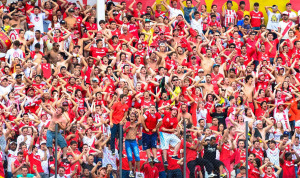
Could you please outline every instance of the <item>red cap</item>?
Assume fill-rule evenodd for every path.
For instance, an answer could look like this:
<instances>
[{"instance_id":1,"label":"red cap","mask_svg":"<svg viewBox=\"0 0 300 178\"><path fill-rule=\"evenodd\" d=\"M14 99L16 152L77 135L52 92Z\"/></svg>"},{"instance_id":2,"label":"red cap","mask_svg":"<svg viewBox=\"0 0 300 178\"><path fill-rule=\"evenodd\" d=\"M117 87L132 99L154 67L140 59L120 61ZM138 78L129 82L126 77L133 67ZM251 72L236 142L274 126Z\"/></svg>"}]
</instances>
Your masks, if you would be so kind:
<instances>
[{"instance_id":1,"label":"red cap","mask_svg":"<svg viewBox=\"0 0 300 178\"><path fill-rule=\"evenodd\" d=\"M28 26L29 29L35 27L35 25L31 23L29 23Z\"/></svg>"},{"instance_id":2,"label":"red cap","mask_svg":"<svg viewBox=\"0 0 300 178\"><path fill-rule=\"evenodd\" d=\"M79 34L80 33L77 29L76 31L75 29L74 34Z\"/></svg>"},{"instance_id":3,"label":"red cap","mask_svg":"<svg viewBox=\"0 0 300 178\"><path fill-rule=\"evenodd\" d=\"M79 8L79 7L75 7L74 10L80 9Z\"/></svg>"}]
</instances>

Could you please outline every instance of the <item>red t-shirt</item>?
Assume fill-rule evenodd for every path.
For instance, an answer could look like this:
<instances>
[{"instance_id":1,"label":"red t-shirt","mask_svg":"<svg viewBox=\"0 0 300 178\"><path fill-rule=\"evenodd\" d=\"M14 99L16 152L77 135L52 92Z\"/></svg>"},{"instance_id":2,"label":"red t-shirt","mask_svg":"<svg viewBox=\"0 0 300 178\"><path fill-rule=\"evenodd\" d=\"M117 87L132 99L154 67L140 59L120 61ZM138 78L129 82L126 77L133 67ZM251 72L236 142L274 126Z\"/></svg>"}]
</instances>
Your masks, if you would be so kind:
<instances>
[{"instance_id":1,"label":"red t-shirt","mask_svg":"<svg viewBox=\"0 0 300 178\"><path fill-rule=\"evenodd\" d=\"M290 161L284 160L284 163L280 165L282 167L283 177L286 178L292 178L296 177L295 171L295 167L294 160Z\"/></svg>"},{"instance_id":2,"label":"red t-shirt","mask_svg":"<svg viewBox=\"0 0 300 178\"><path fill-rule=\"evenodd\" d=\"M145 124L148 129L149 129L149 133L148 131L147 133L143 127L143 133L152 134L152 130L156 128L157 123L161 120L161 115L157 112L154 114L152 114L148 111L147 110L144 114L145 120Z\"/></svg>"},{"instance_id":3,"label":"red t-shirt","mask_svg":"<svg viewBox=\"0 0 300 178\"><path fill-rule=\"evenodd\" d=\"M118 102L116 103L112 106L113 114L112 116L114 117L112 119L114 124L119 124L123 118L126 111L127 113L128 109L128 105L126 103L124 104L120 103L122 102Z\"/></svg>"},{"instance_id":4,"label":"red t-shirt","mask_svg":"<svg viewBox=\"0 0 300 178\"><path fill-rule=\"evenodd\" d=\"M108 49L104 47L103 48L99 48L91 47L90 50L90 54L91 52L93 57L97 57L100 56L101 57L106 56L106 53L108 53Z\"/></svg>"},{"instance_id":5,"label":"red t-shirt","mask_svg":"<svg viewBox=\"0 0 300 178\"><path fill-rule=\"evenodd\" d=\"M33 170L33 165L36 165L37 169L37 170L39 173L44 172L41 165L41 159L40 155L33 155L33 153L32 153L28 155L28 157L30 164L30 169L31 173L35 173L34 168Z\"/></svg>"},{"instance_id":6,"label":"red t-shirt","mask_svg":"<svg viewBox=\"0 0 300 178\"><path fill-rule=\"evenodd\" d=\"M264 17L262 12L261 11L255 12L256 11L251 11L250 14L251 19L250 22L252 27L260 27L261 23L261 21Z\"/></svg>"}]
</instances>

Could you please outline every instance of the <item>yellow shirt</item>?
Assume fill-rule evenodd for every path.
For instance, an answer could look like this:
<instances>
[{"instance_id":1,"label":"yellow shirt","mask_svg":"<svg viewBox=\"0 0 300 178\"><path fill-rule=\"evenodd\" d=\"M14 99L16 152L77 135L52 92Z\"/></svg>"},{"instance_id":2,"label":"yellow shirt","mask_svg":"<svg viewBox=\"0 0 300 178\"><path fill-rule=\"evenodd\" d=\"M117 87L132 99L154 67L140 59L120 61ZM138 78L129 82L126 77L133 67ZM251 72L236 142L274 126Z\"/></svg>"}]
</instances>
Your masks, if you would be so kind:
<instances>
[{"instance_id":1,"label":"yellow shirt","mask_svg":"<svg viewBox=\"0 0 300 178\"><path fill-rule=\"evenodd\" d=\"M8 30L11 26L9 25L5 25L7 26L3 26L3 29L6 33Z\"/></svg>"},{"instance_id":2,"label":"yellow shirt","mask_svg":"<svg viewBox=\"0 0 300 178\"><path fill-rule=\"evenodd\" d=\"M149 47L151 43L152 45L153 39L152 41L154 30L152 27L149 31L147 31L144 29L140 32L145 33L145 42L149 37Z\"/></svg>"}]
</instances>

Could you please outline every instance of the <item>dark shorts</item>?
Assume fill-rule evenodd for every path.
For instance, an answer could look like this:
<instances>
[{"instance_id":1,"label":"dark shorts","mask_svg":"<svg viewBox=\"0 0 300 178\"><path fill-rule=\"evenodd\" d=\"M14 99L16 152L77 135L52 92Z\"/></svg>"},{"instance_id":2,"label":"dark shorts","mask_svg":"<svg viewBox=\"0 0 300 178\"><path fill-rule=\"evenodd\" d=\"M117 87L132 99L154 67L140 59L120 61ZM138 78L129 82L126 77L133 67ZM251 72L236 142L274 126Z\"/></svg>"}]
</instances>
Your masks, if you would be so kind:
<instances>
[{"instance_id":1,"label":"dark shorts","mask_svg":"<svg viewBox=\"0 0 300 178\"><path fill-rule=\"evenodd\" d=\"M151 149L152 148L156 148L157 146L157 137L158 137L157 133L150 134L142 133L142 144L143 150Z\"/></svg>"}]
</instances>

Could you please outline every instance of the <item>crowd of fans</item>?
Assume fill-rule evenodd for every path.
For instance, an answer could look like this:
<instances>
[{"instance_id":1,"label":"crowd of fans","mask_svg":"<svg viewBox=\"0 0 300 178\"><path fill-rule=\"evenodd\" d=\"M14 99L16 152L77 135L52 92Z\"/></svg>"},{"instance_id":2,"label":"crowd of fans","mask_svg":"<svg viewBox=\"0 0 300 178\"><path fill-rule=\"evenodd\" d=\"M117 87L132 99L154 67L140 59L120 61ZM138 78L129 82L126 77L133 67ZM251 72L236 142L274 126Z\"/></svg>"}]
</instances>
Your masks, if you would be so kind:
<instances>
[{"instance_id":1,"label":"crowd of fans","mask_svg":"<svg viewBox=\"0 0 300 178\"><path fill-rule=\"evenodd\" d=\"M245 10L246 3L240 0L238 11L232 9L233 1L227 1L223 8L213 4L208 13L207 6L198 0L181 0L161 1L145 8L144 1L127 3L106 2L105 20L96 20L96 6L83 5L78 1L74 3L63 0L51 0L43 1L37 6L35 0L21 0L11 3L1 0L0 12L1 40L7 35L15 35L10 48L5 54L1 53L0 74L0 177L31 177L42 178L53 177L55 173L55 160L58 164L57 170L59 178L79 177L84 178L118 178L122 172L122 178L134 177L141 178L183 178L223 177L242 178L246 177L246 167L250 178L291 178L300 177L299 163L300 159L300 68L300 40L299 21L300 11L295 13L291 3L287 3L284 11L280 11L276 5L263 7L256 2L250 11ZM186 172L184 168L184 155L186 155ZM56 138L59 149L54 150ZM261 9L267 13L265 17Z\"/></svg>"}]
</instances>

